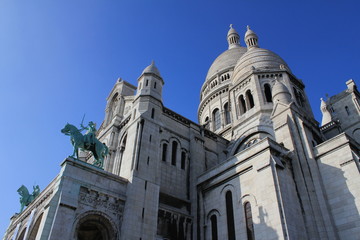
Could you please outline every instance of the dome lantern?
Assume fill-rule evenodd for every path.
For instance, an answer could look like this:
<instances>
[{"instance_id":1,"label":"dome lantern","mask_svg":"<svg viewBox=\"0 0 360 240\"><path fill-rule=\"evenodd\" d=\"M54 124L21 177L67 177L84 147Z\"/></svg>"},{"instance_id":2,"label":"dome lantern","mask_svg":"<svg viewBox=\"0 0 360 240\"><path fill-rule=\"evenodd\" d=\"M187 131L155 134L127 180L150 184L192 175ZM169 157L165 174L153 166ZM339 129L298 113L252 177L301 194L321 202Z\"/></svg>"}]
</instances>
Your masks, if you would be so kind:
<instances>
[{"instance_id":1,"label":"dome lantern","mask_svg":"<svg viewBox=\"0 0 360 240\"><path fill-rule=\"evenodd\" d=\"M231 48L239 47L240 45L240 37L236 30L234 29L232 24L230 24L230 28L227 35L227 40L229 45L228 49L233 49Z\"/></svg>"},{"instance_id":2,"label":"dome lantern","mask_svg":"<svg viewBox=\"0 0 360 240\"><path fill-rule=\"evenodd\" d=\"M249 24L247 27L247 31L245 35L245 41L248 48L249 49L255 47L259 47L258 44L258 37L255 32L250 29Z\"/></svg>"}]
</instances>

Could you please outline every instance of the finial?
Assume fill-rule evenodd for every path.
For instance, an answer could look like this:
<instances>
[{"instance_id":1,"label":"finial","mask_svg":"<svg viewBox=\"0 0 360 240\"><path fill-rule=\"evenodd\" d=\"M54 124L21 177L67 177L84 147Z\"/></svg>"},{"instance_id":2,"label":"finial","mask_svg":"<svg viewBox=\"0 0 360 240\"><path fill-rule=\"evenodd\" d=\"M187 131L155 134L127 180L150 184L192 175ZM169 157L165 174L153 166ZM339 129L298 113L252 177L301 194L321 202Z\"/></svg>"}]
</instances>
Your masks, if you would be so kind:
<instances>
[{"instance_id":1,"label":"finial","mask_svg":"<svg viewBox=\"0 0 360 240\"><path fill-rule=\"evenodd\" d=\"M247 26L247 30L250 30L250 26L248 24Z\"/></svg>"},{"instance_id":2,"label":"finial","mask_svg":"<svg viewBox=\"0 0 360 240\"><path fill-rule=\"evenodd\" d=\"M155 65L155 61L153 60L152 59L151 65Z\"/></svg>"},{"instance_id":3,"label":"finial","mask_svg":"<svg viewBox=\"0 0 360 240\"><path fill-rule=\"evenodd\" d=\"M233 27L233 24L230 24L230 29L234 28Z\"/></svg>"}]
</instances>

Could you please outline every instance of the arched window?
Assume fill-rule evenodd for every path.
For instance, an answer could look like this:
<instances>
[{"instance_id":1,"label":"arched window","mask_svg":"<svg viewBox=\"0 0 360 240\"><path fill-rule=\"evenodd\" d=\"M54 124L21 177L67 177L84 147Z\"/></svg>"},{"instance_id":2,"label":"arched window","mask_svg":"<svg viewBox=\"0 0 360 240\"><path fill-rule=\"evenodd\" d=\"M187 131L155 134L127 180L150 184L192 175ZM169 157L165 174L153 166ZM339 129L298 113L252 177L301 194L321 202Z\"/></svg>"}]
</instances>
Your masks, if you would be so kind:
<instances>
[{"instance_id":1,"label":"arched window","mask_svg":"<svg viewBox=\"0 0 360 240\"><path fill-rule=\"evenodd\" d=\"M254 106L254 100L250 90L247 90L246 95L246 96L248 103L249 109L253 108Z\"/></svg>"},{"instance_id":2,"label":"arched window","mask_svg":"<svg viewBox=\"0 0 360 240\"><path fill-rule=\"evenodd\" d=\"M269 84L265 84L264 87L264 91L266 102L272 102L272 97L271 88Z\"/></svg>"},{"instance_id":3,"label":"arched window","mask_svg":"<svg viewBox=\"0 0 360 240\"><path fill-rule=\"evenodd\" d=\"M214 131L218 130L221 126L221 118L219 109L215 109L213 112L214 126L213 125Z\"/></svg>"},{"instance_id":4,"label":"arched window","mask_svg":"<svg viewBox=\"0 0 360 240\"><path fill-rule=\"evenodd\" d=\"M79 221L76 228L76 235L78 240L99 239L105 240L110 239L117 239L117 234L113 228L109 220L102 216L97 214L91 214L79 220Z\"/></svg>"},{"instance_id":5,"label":"arched window","mask_svg":"<svg viewBox=\"0 0 360 240\"><path fill-rule=\"evenodd\" d=\"M23 230L18 238L18 240L24 240L25 235L26 231L27 228L23 229Z\"/></svg>"},{"instance_id":6,"label":"arched window","mask_svg":"<svg viewBox=\"0 0 360 240\"><path fill-rule=\"evenodd\" d=\"M231 123L230 113L229 108L229 104L227 103L226 102L224 106L225 118L225 123L226 125L230 123Z\"/></svg>"},{"instance_id":7,"label":"arched window","mask_svg":"<svg viewBox=\"0 0 360 240\"><path fill-rule=\"evenodd\" d=\"M165 143L163 143L162 154L162 161L166 162L167 152L167 146L169 146Z\"/></svg>"},{"instance_id":8,"label":"arched window","mask_svg":"<svg viewBox=\"0 0 360 240\"><path fill-rule=\"evenodd\" d=\"M217 223L217 219L216 215L212 215L210 218L211 224L211 232L212 240L218 240L218 236Z\"/></svg>"},{"instance_id":9,"label":"arched window","mask_svg":"<svg viewBox=\"0 0 360 240\"><path fill-rule=\"evenodd\" d=\"M244 114L247 110L244 97L242 94L239 98L239 104L240 110L240 114Z\"/></svg>"},{"instance_id":10,"label":"arched window","mask_svg":"<svg viewBox=\"0 0 360 240\"><path fill-rule=\"evenodd\" d=\"M42 219L43 213L41 213L41 214L37 219L33 227L29 236L28 240L35 240L39 229L40 224Z\"/></svg>"},{"instance_id":11,"label":"arched window","mask_svg":"<svg viewBox=\"0 0 360 240\"><path fill-rule=\"evenodd\" d=\"M231 191L227 191L225 196L226 200L226 210L227 222L228 236L228 240L236 240L235 235L234 219L233 204L232 195Z\"/></svg>"},{"instance_id":12,"label":"arched window","mask_svg":"<svg viewBox=\"0 0 360 240\"><path fill-rule=\"evenodd\" d=\"M181 169L185 169L186 157L186 153L183 151L182 150L181 157Z\"/></svg>"},{"instance_id":13,"label":"arched window","mask_svg":"<svg viewBox=\"0 0 360 240\"><path fill-rule=\"evenodd\" d=\"M255 240L254 231L252 216L251 206L249 202L246 202L244 205L245 219L246 223L247 237L248 240Z\"/></svg>"},{"instance_id":14,"label":"arched window","mask_svg":"<svg viewBox=\"0 0 360 240\"><path fill-rule=\"evenodd\" d=\"M175 166L176 166L177 149L178 143L175 141L173 141L172 144L172 153L171 164Z\"/></svg>"}]
</instances>

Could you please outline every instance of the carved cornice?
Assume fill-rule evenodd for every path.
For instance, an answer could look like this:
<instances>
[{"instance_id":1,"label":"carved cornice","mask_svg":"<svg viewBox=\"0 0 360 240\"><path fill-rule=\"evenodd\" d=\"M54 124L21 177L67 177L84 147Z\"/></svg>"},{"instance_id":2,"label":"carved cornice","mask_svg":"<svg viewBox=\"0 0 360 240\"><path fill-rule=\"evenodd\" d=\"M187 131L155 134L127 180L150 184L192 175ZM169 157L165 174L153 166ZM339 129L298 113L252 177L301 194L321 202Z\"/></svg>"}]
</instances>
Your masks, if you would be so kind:
<instances>
[{"instance_id":1,"label":"carved cornice","mask_svg":"<svg viewBox=\"0 0 360 240\"><path fill-rule=\"evenodd\" d=\"M188 120L188 119L174 112L169 109L164 107L163 109L163 113L173 119L187 126L189 126L192 121Z\"/></svg>"}]
</instances>

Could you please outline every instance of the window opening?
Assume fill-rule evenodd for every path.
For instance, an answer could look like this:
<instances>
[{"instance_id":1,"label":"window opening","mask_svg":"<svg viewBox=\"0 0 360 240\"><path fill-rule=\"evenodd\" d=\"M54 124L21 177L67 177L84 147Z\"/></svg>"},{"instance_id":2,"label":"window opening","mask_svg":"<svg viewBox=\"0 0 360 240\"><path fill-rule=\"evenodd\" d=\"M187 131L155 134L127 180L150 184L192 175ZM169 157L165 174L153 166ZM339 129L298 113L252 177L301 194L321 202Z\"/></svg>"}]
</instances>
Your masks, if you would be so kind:
<instances>
[{"instance_id":1,"label":"window opening","mask_svg":"<svg viewBox=\"0 0 360 240\"><path fill-rule=\"evenodd\" d=\"M167 148L167 144L165 143L163 144L162 155L162 161L166 162Z\"/></svg>"},{"instance_id":2,"label":"window opening","mask_svg":"<svg viewBox=\"0 0 360 240\"><path fill-rule=\"evenodd\" d=\"M215 131L219 129L221 126L221 118L219 109L215 109L213 112L214 125L214 129Z\"/></svg>"},{"instance_id":3,"label":"window opening","mask_svg":"<svg viewBox=\"0 0 360 240\"><path fill-rule=\"evenodd\" d=\"M227 124L231 123L230 113L229 108L229 104L227 103L226 102L224 106L225 118L225 124Z\"/></svg>"},{"instance_id":4,"label":"window opening","mask_svg":"<svg viewBox=\"0 0 360 240\"><path fill-rule=\"evenodd\" d=\"M249 89L246 93L247 101L248 99L248 104L250 109L254 107L254 100L252 95Z\"/></svg>"},{"instance_id":5,"label":"window opening","mask_svg":"<svg viewBox=\"0 0 360 240\"><path fill-rule=\"evenodd\" d=\"M240 114L242 114L246 113L247 109L246 108L245 100L243 95L241 95L239 99L240 107Z\"/></svg>"},{"instance_id":6,"label":"window opening","mask_svg":"<svg viewBox=\"0 0 360 240\"><path fill-rule=\"evenodd\" d=\"M171 164L175 166L176 166L177 149L178 143L175 141L173 141L172 146L172 153Z\"/></svg>"},{"instance_id":7,"label":"window opening","mask_svg":"<svg viewBox=\"0 0 360 240\"><path fill-rule=\"evenodd\" d=\"M350 112L348 106L345 106L345 109L347 113L347 115L350 115Z\"/></svg>"},{"instance_id":8,"label":"window opening","mask_svg":"<svg viewBox=\"0 0 360 240\"><path fill-rule=\"evenodd\" d=\"M211 223L211 232L212 240L218 240L218 236L217 223L217 219L216 215L212 215L210 219Z\"/></svg>"},{"instance_id":9,"label":"window opening","mask_svg":"<svg viewBox=\"0 0 360 240\"><path fill-rule=\"evenodd\" d=\"M272 96L271 89L269 84L265 84L264 87L264 91L266 102L272 102Z\"/></svg>"},{"instance_id":10,"label":"window opening","mask_svg":"<svg viewBox=\"0 0 360 240\"><path fill-rule=\"evenodd\" d=\"M244 205L245 218L246 222L247 238L249 240L255 240L254 231L252 216L251 206L249 202L246 202Z\"/></svg>"},{"instance_id":11,"label":"window opening","mask_svg":"<svg viewBox=\"0 0 360 240\"><path fill-rule=\"evenodd\" d=\"M185 169L186 155L185 151L184 153L183 151L181 154L181 169Z\"/></svg>"},{"instance_id":12,"label":"window opening","mask_svg":"<svg viewBox=\"0 0 360 240\"><path fill-rule=\"evenodd\" d=\"M154 119L155 109L153 107L151 113L151 118Z\"/></svg>"},{"instance_id":13,"label":"window opening","mask_svg":"<svg viewBox=\"0 0 360 240\"><path fill-rule=\"evenodd\" d=\"M226 197L226 208L227 224L228 236L228 240L235 240L235 232L234 221L233 204L232 195L231 191L227 191L226 194L225 199Z\"/></svg>"}]
</instances>

